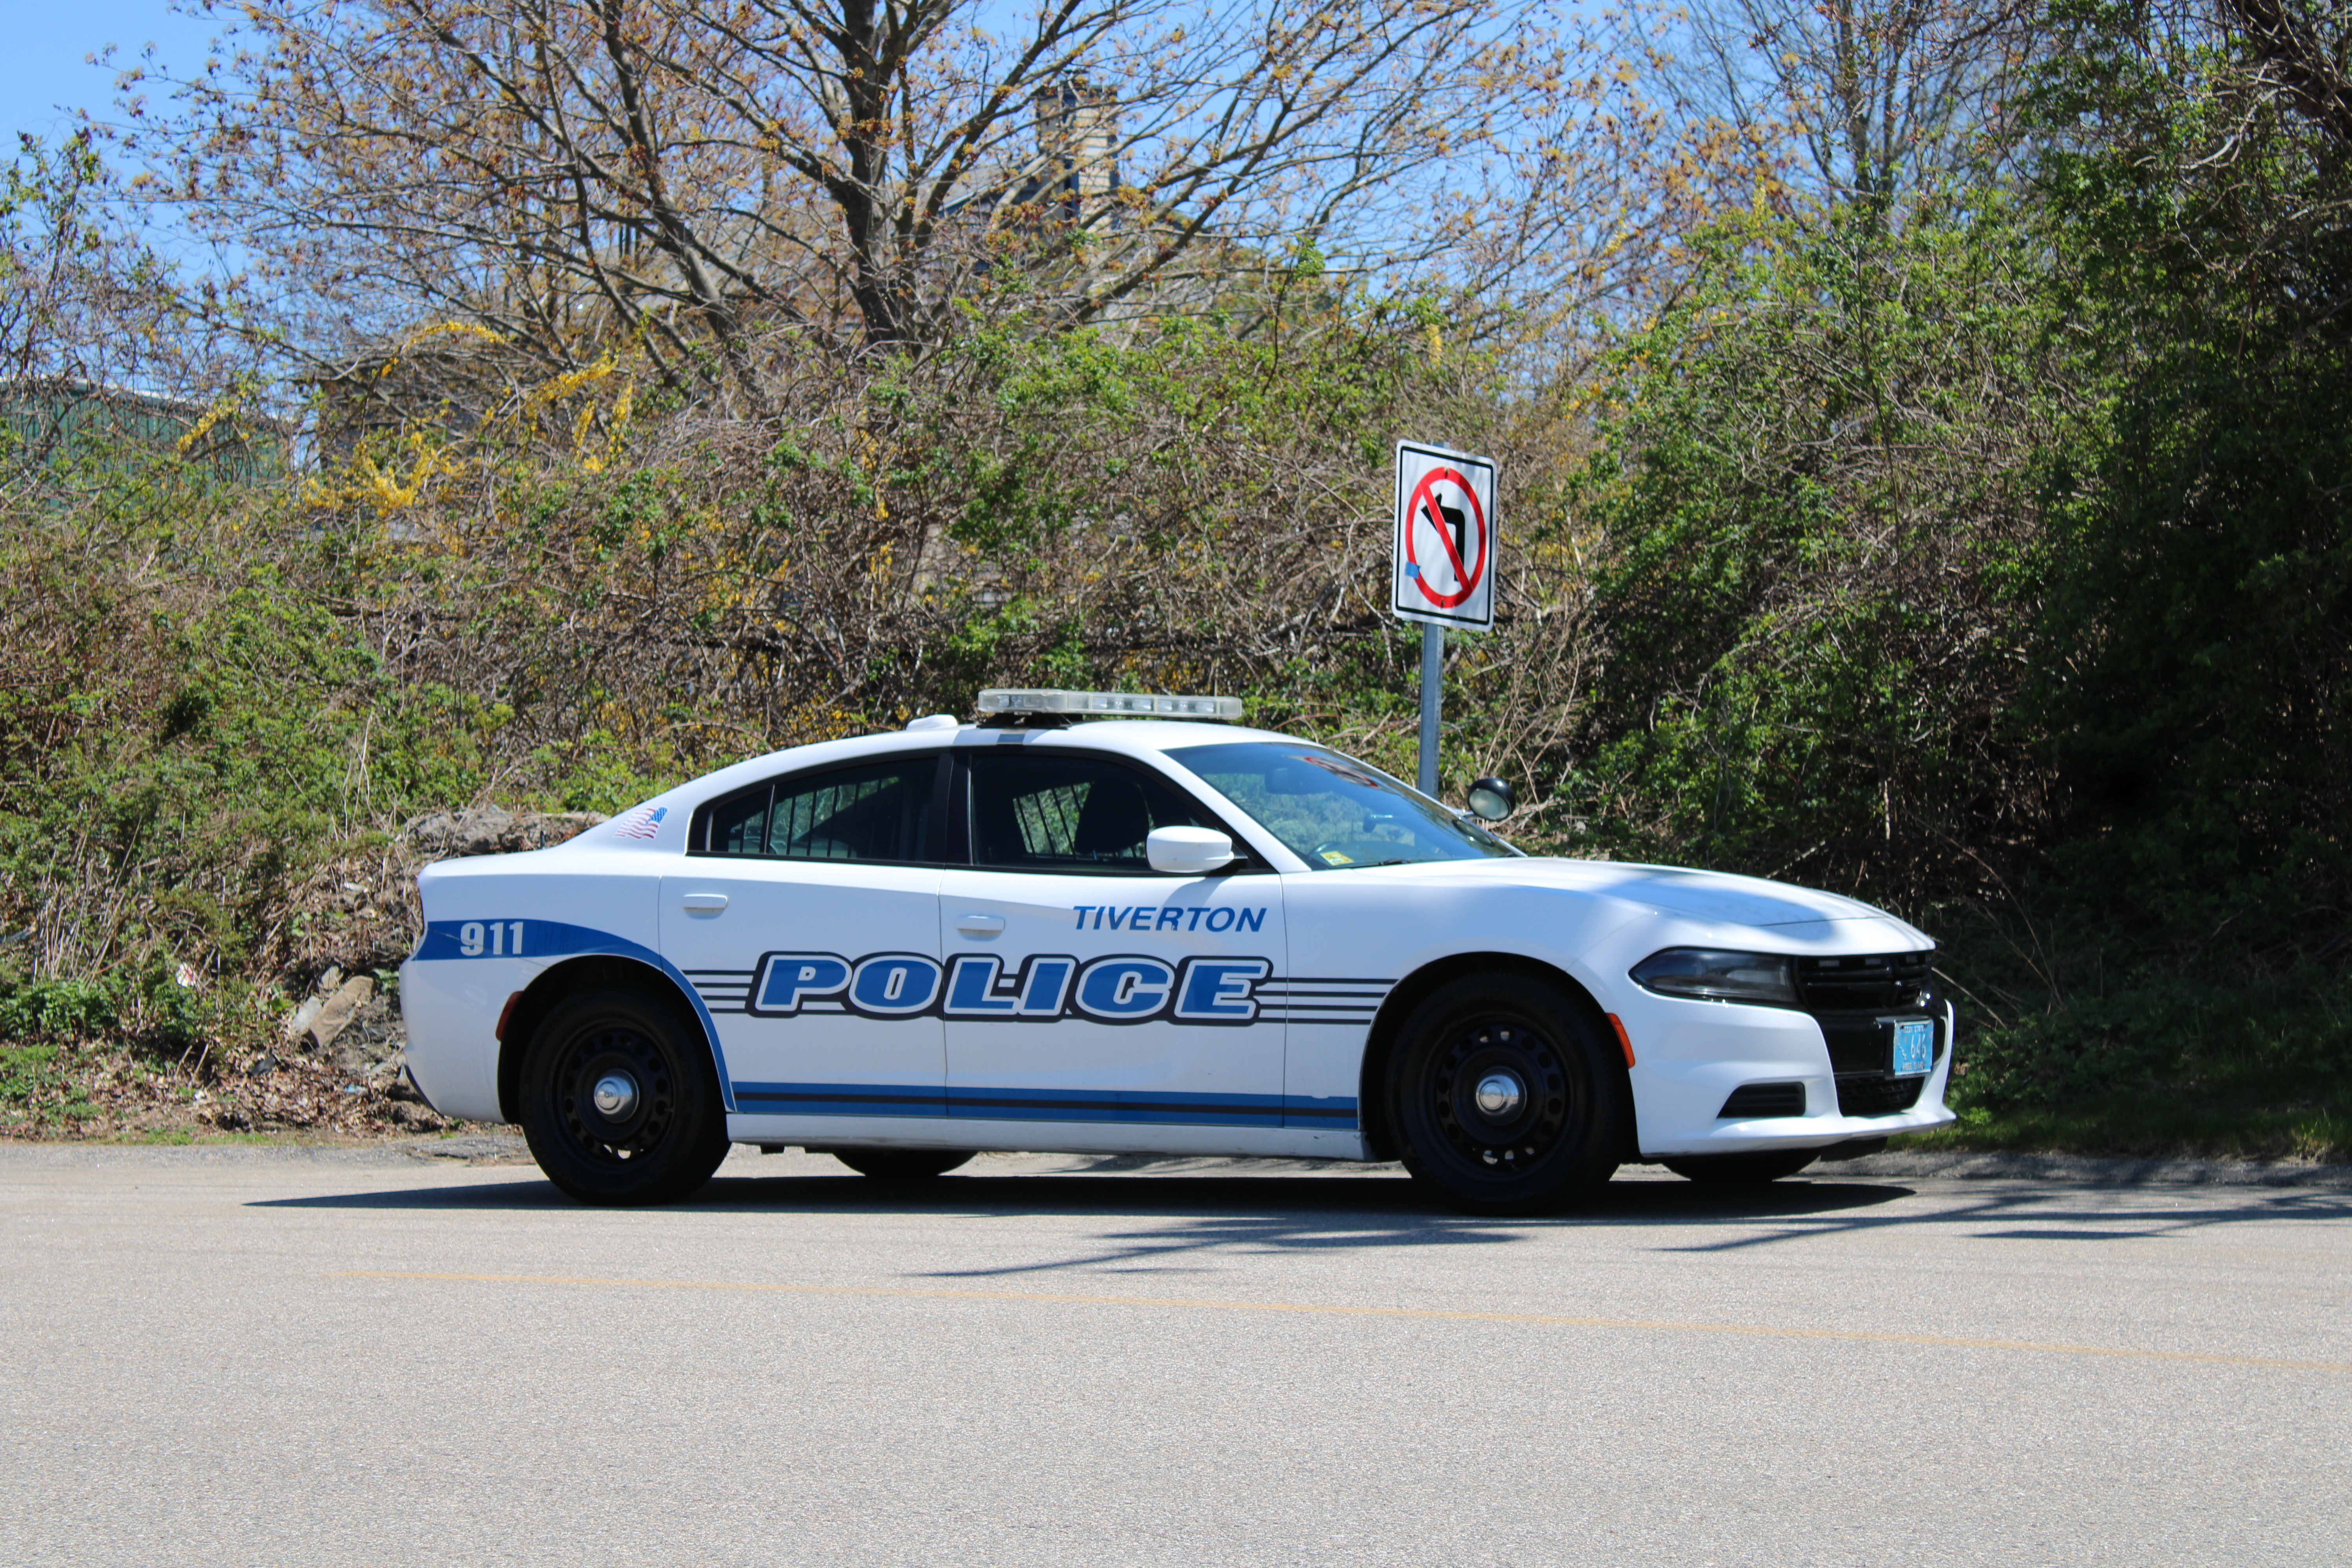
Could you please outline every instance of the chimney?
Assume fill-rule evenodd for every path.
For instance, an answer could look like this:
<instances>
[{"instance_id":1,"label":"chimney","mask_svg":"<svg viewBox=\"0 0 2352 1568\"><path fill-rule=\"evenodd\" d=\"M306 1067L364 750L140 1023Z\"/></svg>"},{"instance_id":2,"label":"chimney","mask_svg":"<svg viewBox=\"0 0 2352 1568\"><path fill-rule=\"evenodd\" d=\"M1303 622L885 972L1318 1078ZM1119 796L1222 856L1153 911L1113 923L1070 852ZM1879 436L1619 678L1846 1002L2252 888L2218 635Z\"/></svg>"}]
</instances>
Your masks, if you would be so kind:
<instances>
[{"instance_id":1,"label":"chimney","mask_svg":"<svg viewBox=\"0 0 2352 1568\"><path fill-rule=\"evenodd\" d=\"M1066 202L1073 216L1098 204L1117 187L1116 146L1117 114L1115 95L1077 77L1040 89L1034 97L1045 193Z\"/></svg>"}]
</instances>

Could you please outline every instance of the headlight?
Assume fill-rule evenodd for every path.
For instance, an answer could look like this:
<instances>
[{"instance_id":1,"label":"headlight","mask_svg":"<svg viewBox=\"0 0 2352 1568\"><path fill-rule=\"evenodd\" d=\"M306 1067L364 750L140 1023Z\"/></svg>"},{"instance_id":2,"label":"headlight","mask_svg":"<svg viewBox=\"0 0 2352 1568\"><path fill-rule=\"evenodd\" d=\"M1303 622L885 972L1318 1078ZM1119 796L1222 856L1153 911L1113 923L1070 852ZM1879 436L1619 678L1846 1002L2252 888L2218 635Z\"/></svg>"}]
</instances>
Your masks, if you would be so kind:
<instances>
[{"instance_id":1,"label":"headlight","mask_svg":"<svg viewBox=\"0 0 2352 1568\"><path fill-rule=\"evenodd\" d=\"M1677 997L1781 1005L1796 1005L1792 960L1784 956L1726 951L1678 948L1662 951L1643 961L1629 973L1637 983L1654 993Z\"/></svg>"}]
</instances>

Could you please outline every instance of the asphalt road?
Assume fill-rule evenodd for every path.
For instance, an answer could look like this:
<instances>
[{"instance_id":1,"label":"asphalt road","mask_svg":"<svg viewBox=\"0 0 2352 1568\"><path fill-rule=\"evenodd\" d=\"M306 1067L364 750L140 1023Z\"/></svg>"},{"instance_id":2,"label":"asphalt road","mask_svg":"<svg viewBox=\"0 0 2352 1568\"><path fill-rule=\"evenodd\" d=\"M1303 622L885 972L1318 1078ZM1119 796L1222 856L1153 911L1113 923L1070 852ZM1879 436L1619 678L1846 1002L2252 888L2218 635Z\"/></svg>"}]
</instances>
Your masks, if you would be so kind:
<instances>
[{"instance_id":1,"label":"asphalt road","mask_svg":"<svg viewBox=\"0 0 2352 1568\"><path fill-rule=\"evenodd\" d=\"M1118 1162L994 1156L923 1190L884 1188L817 1156L737 1154L698 1204L651 1214L584 1211L522 1165L457 1166L388 1152L68 1150L0 1147L0 1562L24 1563L1073 1564L1084 1563L2321 1564L2352 1561L2352 1191L1829 1174L1736 1196L1633 1172L1587 1215L1543 1223L1472 1221L1434 1209L1397 1175L1202 1161L1118 1173Z\"/></svg>"}]
</instances>

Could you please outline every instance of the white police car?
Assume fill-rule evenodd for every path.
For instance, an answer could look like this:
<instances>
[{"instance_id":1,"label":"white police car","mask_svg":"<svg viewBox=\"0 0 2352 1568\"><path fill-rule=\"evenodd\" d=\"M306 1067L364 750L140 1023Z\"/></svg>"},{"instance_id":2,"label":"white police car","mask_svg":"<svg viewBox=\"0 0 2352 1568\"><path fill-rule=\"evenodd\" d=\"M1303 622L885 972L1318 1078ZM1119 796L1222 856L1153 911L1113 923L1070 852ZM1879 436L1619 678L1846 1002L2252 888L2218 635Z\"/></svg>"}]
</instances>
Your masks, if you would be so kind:
<instances>
[{"instance_id":1,"label":"white police car","mask_svg":"<svg viewBox=\"0 0 2352 1568\"><path fill-rule=\"evenodd\" d=\"M1376 769L1322 746L1201 719L1239 718L1234 699L988 691L977 725L935 716L898 732L801 747L719 770L551 849L436 863L419 878L427 928L401 975L411 1076L443 1114L520 1123L546 1175L578 1199L612 1205L676 1200L702 1184L734 1142L823 1149L872 1176L934 1176L983 1149L1395 1159L1461 1207L1503 1213L1554 1209L1641 1158L1702 1180L1764 1181L1953 1118L1944 1106L1955 1015L1931 985L1931 940L1888 914L1843 897L1759 879L1654 866L1523 857L1476 823ZM1507 811L1507 789L1484 780L1483 810Z\"/></svg>"}]
</instances>

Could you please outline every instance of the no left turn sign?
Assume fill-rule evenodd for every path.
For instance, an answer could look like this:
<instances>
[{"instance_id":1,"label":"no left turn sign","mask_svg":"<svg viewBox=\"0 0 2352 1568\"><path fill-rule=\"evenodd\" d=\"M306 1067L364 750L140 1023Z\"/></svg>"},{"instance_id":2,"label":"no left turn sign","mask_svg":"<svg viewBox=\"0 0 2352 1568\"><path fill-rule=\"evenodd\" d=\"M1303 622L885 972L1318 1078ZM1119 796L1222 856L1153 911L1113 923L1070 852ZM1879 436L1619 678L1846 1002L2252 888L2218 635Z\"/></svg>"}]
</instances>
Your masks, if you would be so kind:
<instances>
[{"instance_id":1,"label":"no left turn sign","mask_svg":"<svg viewBox=\"0 0 2352 1568\"><path fill-rule=\"evenodd\" d=\"M1401 618L1482 630L1492 627L1496 523L1494 506L1495 468L1490 460L1447 449L1401 441L1396 447L1396 524L1391 609Z\"/></svg>"}]
</instances>

